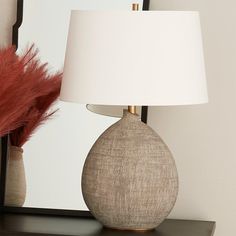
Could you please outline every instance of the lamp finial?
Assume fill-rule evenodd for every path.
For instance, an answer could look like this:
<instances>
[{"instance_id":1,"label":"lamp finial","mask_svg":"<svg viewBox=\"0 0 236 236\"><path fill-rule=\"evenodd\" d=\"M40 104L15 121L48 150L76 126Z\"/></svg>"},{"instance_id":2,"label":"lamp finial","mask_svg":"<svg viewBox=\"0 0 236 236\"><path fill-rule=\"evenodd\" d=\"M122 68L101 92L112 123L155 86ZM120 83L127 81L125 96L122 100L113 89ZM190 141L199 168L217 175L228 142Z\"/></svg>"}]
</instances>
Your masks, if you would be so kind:
<instances>
[{"instance_id":1,"label":"lamp finial","mask_svg":"<svg viewBox=\"0 0 236 236\"><path fill-rule=\"evenodd\" d=\"M133 3L132 6L132 10L134 11L138 11L139 9L139 4L137 3Z\"/></svg>"}]
</instances>

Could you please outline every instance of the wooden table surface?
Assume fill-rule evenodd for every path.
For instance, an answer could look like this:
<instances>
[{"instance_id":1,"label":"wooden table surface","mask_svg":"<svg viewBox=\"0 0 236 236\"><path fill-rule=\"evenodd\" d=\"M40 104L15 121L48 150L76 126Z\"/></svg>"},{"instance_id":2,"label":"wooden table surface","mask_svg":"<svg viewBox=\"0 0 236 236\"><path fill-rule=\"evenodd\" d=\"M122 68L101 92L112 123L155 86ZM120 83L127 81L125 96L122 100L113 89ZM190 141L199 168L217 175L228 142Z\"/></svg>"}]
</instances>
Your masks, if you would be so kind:
<instances>
[{"instance_id":1,"label":"wooden table surface","mask_svg":"<svg viewBox=\"0 0 236 236\"><path fill-rule=\"evenodd\" d=\"M5 214L0 215L0 235L8 235L12 236L23 235L38 235L42 236L49 235L85 236L133 236L137 235L148 236L213 236L215 227L215 222L202 221L180 220L166 220L155 230L141 233L128 231L119 231L103 228L101 224L94 219L70 217L52 216L29 215L23 214Z\"/></svg>"}]
</instances>

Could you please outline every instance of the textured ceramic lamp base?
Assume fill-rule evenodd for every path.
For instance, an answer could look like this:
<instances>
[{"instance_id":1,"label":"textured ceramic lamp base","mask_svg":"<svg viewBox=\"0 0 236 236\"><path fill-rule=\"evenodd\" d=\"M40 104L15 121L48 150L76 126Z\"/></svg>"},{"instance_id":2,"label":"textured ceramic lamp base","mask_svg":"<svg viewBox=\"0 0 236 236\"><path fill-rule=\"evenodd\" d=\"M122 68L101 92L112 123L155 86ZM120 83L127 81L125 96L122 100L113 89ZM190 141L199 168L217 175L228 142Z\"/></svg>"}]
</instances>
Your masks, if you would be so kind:
<instances>
[{"instance_id":1,"label":"textured ceramic lamp base","mask_svg":"<svg viewBox=\"0 0 236 236\"><path fill-rule=\"evenodd\" d=\"M174 205L177 197L178 189L178 176L174 160L168 148L159 136L148 126L140 121L138 116L132 114L125 111L122 119L110 127L101 135L92 148L89 153L84 166L82 177L82 190L85 202L93 215L104 225L111 228L129 230L146 230L155 228L167 217Z\"/></svg>"}]
</instances>

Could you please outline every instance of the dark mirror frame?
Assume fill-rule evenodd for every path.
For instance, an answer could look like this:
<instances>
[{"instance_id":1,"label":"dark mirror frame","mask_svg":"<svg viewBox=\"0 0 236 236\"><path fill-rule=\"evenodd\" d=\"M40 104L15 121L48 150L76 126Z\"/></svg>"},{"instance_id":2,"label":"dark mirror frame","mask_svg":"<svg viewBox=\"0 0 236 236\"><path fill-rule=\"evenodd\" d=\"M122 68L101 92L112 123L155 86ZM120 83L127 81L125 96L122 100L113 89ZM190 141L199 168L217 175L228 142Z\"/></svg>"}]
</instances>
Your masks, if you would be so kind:
<instances>
[{"instance_id":1,"label":"dark mirror frame","mask_svg":"<svg viewBox=\"0 0 236 236\"><path fill-rule=\"evenodd\" d=\"M0 213L21 213L30 214L51 215L70 216L85 217L89 217L89 218L93 217L89 211L72 210L54 209L37 208L19 207L9 207L4 205L5 191L6 184L7 162L8 157L7 154L9 140L8 136L6 136L1 138L1 144L0 142L1 148L1 162L0 169L1 167L0 178ZM23 19L23 10L24 0L17 0L17 17L16 22L13 26L12 35L12 45L15 45L16 49L18 48L18 31L22 23ZM141 120L145 123L147 123L148 107L143 105L142 110ZM143 0L143 10L149 10L150 0Z\"/></svg>"}]
</instances>

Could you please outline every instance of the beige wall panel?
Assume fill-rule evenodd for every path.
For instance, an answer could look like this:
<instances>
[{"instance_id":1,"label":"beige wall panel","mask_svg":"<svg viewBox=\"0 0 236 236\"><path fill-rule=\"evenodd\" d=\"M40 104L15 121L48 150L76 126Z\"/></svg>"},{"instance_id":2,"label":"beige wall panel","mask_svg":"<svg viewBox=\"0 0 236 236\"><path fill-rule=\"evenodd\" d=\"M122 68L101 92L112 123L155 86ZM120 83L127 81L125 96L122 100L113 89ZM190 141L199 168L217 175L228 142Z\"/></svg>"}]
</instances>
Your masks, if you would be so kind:
<instances>
[{"instance_id":1,"label":"beige wall panel","mask_svg":"<svg viewBox=\"0 0 236 236\"><path fill-rule=\"evenodd\" d=\"M236 231L234 226L236 217L236 147L235 143L236 123L236 68L235 64L236 60L236 1L231 0L151 0L151 10L195 10L200 11L202 25L206 64L209 95L209 104L203 105L180 107L149 108L149 123L164 139L172 151L177 163L180 180L180 191L176 206L170 217L190 219L217 220L216 236L234 236Z\"/></svg>"}]
</instances>

